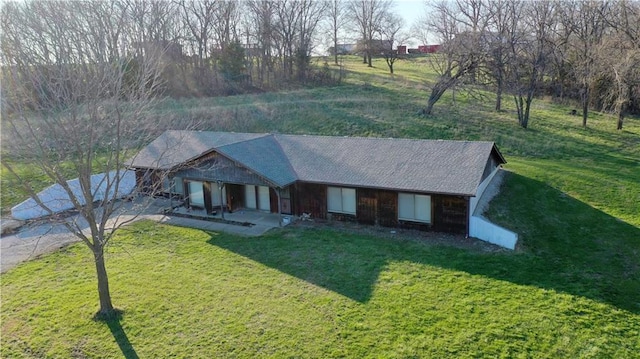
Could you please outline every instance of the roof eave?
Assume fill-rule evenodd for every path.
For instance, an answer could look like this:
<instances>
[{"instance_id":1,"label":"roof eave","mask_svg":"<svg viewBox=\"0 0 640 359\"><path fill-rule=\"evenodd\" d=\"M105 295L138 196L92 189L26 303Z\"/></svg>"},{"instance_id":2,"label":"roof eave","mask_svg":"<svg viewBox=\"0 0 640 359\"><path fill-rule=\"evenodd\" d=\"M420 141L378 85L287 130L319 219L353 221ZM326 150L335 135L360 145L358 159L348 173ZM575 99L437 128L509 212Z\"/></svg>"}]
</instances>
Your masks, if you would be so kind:
<instances>
[{"instance_id":1,"label":"roof eave","mask_svg":"<svg viewBox=\"0 0 640 359\"><path fill-rule=\"evenodd\" d=\"M294 182L299 182L313 184L327 185L329 186L359 188L376 189L392 191L399 192L418 193L431 194L443 195L465 197L474 197L475 193L448 192L428 190L412 189L389 187L373 186L369 186L357 185L345 183L336 183L324 181L301 180L301 179Z\"/></svg>"}]
</instances>

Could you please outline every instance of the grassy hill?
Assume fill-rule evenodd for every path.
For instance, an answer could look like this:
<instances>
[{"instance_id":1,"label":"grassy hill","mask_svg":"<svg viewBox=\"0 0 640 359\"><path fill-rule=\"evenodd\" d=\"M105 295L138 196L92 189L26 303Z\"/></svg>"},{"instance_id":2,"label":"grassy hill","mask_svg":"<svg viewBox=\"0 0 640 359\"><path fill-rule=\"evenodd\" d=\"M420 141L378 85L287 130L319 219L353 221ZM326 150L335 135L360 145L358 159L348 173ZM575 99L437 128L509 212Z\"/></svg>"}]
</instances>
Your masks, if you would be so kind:
<instances>
[{"instance_id":1,"label":"grassy hill","mask_svg":"<svg viewBox=\"0 0 640 359\"><path fill-rule=\"evenodd\" d=\"M2 357L294 357L559 357L635 357L640 344L640 119L627 120L624 131L616 131L613 116L591 112L587 129L581 127L581 118L569 115L571 107L535 100L529 129L519 128L509 97L501 114L493 111L493 97L488 92L446 94L429 118L418 114L434 76L421 60L397 62L395 76L390 76L381 60L370 70L353 58L346 61L347 77L342 86L219 98L164 100L155 108L155 117L179 127L186 122L199 121L201 129L339 135L486 140L496 141L507 160L508 175L500 195L490 205L488 217L520 234L520 248L515 252L487 252L323 230L286 229L254 240L146 223L133 226L115 239L107 258L115 304L124 310L122 319L106 323L90 321L98 303L93 269L87 250L79 245L22 265L2 276ZM2 174L3 209L11 203L8 185Z\"/></svg>"}]
</instances>

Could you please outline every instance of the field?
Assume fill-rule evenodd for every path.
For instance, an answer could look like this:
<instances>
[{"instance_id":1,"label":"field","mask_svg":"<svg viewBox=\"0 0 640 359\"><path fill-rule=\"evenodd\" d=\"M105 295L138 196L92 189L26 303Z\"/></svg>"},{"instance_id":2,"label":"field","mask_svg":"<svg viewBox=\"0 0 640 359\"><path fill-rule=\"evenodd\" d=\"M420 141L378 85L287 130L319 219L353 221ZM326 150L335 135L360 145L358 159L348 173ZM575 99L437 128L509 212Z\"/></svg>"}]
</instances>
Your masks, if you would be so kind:
<instances>
[{"instance_id":1,"label":"field","mask_svg":"<svg viewBox=\"0 0 640 359\"><path fill-rule=\"evenodd\" d=\"M371 70L349 58L344 85L328 88L302 88L285 92L202 99L163 100L153 114L163 122L200 121L203 129L247 131L496 141L507 160L508 173L501 193L492 203L487 216L521 235L518 250L490 252L323 229L292 228L250 239L144 222L122 231L109 248L107 262L115 305L124 311L120 319L105 323L91 320L97 306L94 272L89 251L80 244L24 264L2 276L2 340L1 357L309 357L398 357L488 357L637 358L640 345L640 119L628 119L623 131L615 131L615 119L608 114L590 113L588 128L581 128L581 118L567 114L573 107L535 100L529 130L519 128L509 98L504 98L505 111L493 112L493 97L487 92L446 94L429 118L418 114L428 95L428 81L434 79L420 60L397 62L395 77L388 74L382 61ZM4 211L21 196L10 188L6 173L2 173L2 204Z\"/></svg>"}]
</instances>

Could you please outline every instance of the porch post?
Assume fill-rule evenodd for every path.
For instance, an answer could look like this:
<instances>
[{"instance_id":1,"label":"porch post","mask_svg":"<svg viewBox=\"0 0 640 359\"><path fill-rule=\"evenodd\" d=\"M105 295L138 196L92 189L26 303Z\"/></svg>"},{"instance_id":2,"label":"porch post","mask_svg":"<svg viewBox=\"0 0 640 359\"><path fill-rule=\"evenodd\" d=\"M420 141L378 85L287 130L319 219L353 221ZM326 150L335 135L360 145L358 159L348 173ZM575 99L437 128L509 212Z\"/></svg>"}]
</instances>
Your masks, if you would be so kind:
<instances>
[{"instance_id":1,"label":"porch post","mask_svg":"<svg viewBox=\"0 0 640 359\"><path fill-rule=\"evenodd\" d=\"M281 188L277 188L275 192L276 192L278 204L279 223L279 227L282 227L282 214L281 195Z\"/></svg>"},{"instance_id":2,"label":"porch post","mask_svg":"<svg viewBox=\"0 0 640 359\"><path fill-rule=\"evenodd\" d=\"M222 181L218 180L217 183L219 191L220 201L221 218L224 219L224 212L223 199L223 195L222 191L223 191L224 184Z\"/></svg>"},{"instance_id":3,"label":"porch post","mask_svg":"<svg viewBox=\"0 0 640 359\"><path fill-rule=\"evenodd\" d=\"M170 212L173 212L173 195L175 188L175 180L172 176L170 179L169 185L169 189L170 207Z\"/></svg>"}]
</instances>

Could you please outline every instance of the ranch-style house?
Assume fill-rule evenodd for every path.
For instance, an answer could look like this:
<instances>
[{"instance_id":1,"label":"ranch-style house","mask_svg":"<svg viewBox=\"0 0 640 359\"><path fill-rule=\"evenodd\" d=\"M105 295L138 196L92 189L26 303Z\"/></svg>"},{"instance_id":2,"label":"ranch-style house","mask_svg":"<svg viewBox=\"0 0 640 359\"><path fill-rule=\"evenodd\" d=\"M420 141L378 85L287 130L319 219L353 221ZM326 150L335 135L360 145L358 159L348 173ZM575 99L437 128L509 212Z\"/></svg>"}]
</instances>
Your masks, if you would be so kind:
<instances>
[{"instance_id":1,"label":"ranch-style house","mask_svg":"<svg viewBox=\"0 0 640 359\"><path fill-rule=\"evenodd\" d=\"M144 148L130 161L129 166L135 170L137 183L142 190L158 191L184 199L186 207L203 209L210 213L220 210L227 211L252 210L322 219L349 221L395 228L407 228L457 233L469 235L470 222L479 198L492 177L506 161L493 142L349 137L192 131L172 131L164 133Z\"/></svg>"}]
</instances>

